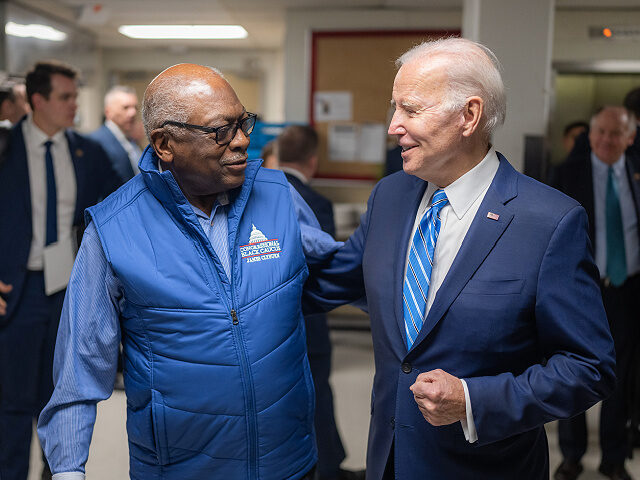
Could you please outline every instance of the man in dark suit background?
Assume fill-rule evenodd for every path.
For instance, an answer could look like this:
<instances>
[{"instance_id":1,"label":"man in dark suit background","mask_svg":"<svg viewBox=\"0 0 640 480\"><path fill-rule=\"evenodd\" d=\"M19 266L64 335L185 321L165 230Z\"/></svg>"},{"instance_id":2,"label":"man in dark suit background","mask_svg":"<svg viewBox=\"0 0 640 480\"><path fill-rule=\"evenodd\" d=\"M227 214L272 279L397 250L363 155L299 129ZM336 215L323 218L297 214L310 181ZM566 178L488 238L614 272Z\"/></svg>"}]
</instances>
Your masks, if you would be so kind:
<instances>
[{"instance_id":1,"label":"man in dark suit background","mask_svg":"<svg viewBox=\"0 0 640 480\"><path fill-rule=\"evenodd\" d=\"M73 258L77 229L81 229L84 210L115 189L119 182L103 150L98 144L71 130L77 108L77 74L71 67L57 62L39 62L26 76L27 97L33 111L11 130L9 150L0 166L0 475L3 480L25 480L27 476L33 421L49 399L53 390L52 365L57 329L67 282Z\"/></svg>"},{"instance_id":2,"label":"man in dark suit background","mask_svg":"<svg viewBox=\"0 0 640 480\"><path fill-rule=\"evenodd\" d=\"M574 200L516 171L491 143L492 132L505 121L506 97L498 60L488 48L466 39L450 38L422 44L401 55L391 97L395 112L389 128L402 148L403 170L382 179L373 190L360 226L330 262L313 268L307 285L306 310L327 309L346 302L365 299L370 313L376 372L373 384L366 478L416 480L466 479L483 480L544 480L549 476L548 447L544 427L546 422L575 415L610 394L614 383L614 349L598 287L597 269L591 257L584 209Z\"/></svg>"},{"instance_id":3,"label":"man in dark suit background","mask_svg":"<svg viewBox=\"0 0 640 480\"><path fill-rule=\"evenodd\" d=\"M603 402L600 417L600 445L602 452L600 472L614 480L627 480L631 478L623 465L630 452L629 437L626 427L629 409L625 399L625 386L629 380L633 348L638 344L640 331L637 320L640 312L640 216L640 160L632 147L637 127L633 118L623 107L604 107L592 117L588 136L590 149L584 152L574 151L559 169L555 186L581 203L589 217L589 234L595 253L595 260L600 272L600 289L615 345L617 366L616 370L617 384L613 394ZM587 448L587 432L585 415L581 414L568 420L559 421L559 441L564 459L553 476L557 480L575 480L583 470L580 461Z\"/></svg>"},{"instance_id":4,"label":"man in dark suit background","mask_svg":"<svg viewBox=\"0 0 640 480\"><path fill-rule=\"evenodd\" d=\"M24 84L9 80L4 82L0 89L0 121L9 122L10 126L14 125L24 117L30 110L26 97L26 90Z\"/></svg>"},{"instance_id":5,"label":"man in dark suit background","mask_svg":"<svg viewBox=\"0 0 640 480\"><path fill-rule=\"evenodd\" d=\"M141 155L141 150L133 138L137 119L139 104L135 90L130 87L118 85L111 88L104 97L104 107L105 123L89 136L101 145L107 154L112 164L113 168L118 174L123 184L139 172L137 165Z\"/></svg>"},{"instance_id":6,"label":"man in dark suit background","mask_svg":"<svg viewBox=\"0 0 640 480\"><path fill-rule=\"evenodd\" d=\"M345 451L336 424L333 403L333 394L329 383L332 350L326 314L305 315L308 354L316 395L316 411L314 421L318 451L317 480L351 480L364 479L364 472L354 472L339 468L345 457ZM323 231L335 238L335 227L332 203L329 199L312 189L308 183L317 171L317 159L318 136L314 129L308 126L295 125L285 128L277 139L277 146L273 149L277 152L279 164L287 179L313 211Z\"/></svg>"}]
</instances>

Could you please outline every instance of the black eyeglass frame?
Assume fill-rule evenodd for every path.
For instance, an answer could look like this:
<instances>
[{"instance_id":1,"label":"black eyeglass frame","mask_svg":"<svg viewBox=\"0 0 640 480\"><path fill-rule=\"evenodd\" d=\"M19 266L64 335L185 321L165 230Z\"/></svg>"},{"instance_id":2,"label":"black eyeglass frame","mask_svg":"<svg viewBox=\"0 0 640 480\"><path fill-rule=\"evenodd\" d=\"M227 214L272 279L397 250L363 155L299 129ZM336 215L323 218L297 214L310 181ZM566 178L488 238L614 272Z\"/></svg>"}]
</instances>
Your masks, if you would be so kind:
<instances>
[{"instance_id":1,"label":"black eyeglass frame","mask_svg":"<svg viewBox=\"0 0 640 480\"><path fill-rule=\"evenodd\" d=\"M237 133L239 127L247 137L250 136L253 131L257 117L255 113L246 112L246 117L236 122L232 122L216 127L212 127L193 124L171 120L167 120L162 123L159 128L163 128L167 125L173 125L181 128L194 129L209 134L215 134L215 141L219 146L230 144ZM218 141L218 131L226 127L233 126L235 126L233 132L228 141L222 143ZM252 122L246 130L243 127L250 119Z\"/></svg>"}]
</instances>

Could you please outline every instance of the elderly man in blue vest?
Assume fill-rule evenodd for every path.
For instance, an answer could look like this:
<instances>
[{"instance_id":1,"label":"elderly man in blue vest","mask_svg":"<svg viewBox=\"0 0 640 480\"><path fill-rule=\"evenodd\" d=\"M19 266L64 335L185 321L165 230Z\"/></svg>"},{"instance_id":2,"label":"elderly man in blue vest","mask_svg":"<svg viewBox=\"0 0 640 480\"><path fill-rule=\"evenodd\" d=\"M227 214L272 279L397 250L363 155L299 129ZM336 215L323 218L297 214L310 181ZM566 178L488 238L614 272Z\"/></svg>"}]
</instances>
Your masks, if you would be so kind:
<instances>
[{"instance_id":1,"label":"elderly man in blue vest","mask_svg":"<svg viewBox=\"0 0 640 480\"><path fill-rule=\"evenodd\" d=\"M305 203L294 193L281 172L260 168L260 161L247 161L247 150L256 115L247 112L228 83L212 68L183 63L163 71L148 86L143 101L143 120L150 143L139 162L140 173L113 195L86 212L87 230L73 271L62 315L54 365L55 391L39 420L39 434L55 479L83 479L97 403L112 393L119 340L124 346L124 379L127 398L127 423L131 479L311 479L316 459L313 428L314 392L306 353L300 299L310 257L335 246L331 238L316 237L303 248L301 230L318 224Z\"/></svg>"}]
</instances>

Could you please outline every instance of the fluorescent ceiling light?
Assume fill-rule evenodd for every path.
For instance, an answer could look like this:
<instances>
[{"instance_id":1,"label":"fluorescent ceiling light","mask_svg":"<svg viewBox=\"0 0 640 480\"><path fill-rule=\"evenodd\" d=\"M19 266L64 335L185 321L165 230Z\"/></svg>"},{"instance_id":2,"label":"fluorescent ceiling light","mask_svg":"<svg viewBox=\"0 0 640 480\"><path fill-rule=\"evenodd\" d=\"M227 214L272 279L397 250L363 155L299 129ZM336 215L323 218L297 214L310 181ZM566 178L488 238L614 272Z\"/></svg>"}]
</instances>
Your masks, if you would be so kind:
<instances>
[{"instance_id":1,"label":"fluorescent ceiling light","mask_svg":"<svg viewBox=\"0 0 640 480\"><path fill-rule=\"evenodd\" d=\"M62 41L67 38L67 34L48 25L36 24L32 24L24 25L12 22L8 22L5 26L5 34L20 37L30 37L52 41Z\"/></svg>"},{"instance_id":2,"label":"fluorescent ceiling light","mask_svg":"<svg viewBox=\"0 0 640 480\"><path fill-rule=\"evenodd\" d=\"M122 25L117 29L120 33L128 37L138 39L242 39L247 37L248 33L242 26L236 25Z\"/></svg>"}]
</instances>

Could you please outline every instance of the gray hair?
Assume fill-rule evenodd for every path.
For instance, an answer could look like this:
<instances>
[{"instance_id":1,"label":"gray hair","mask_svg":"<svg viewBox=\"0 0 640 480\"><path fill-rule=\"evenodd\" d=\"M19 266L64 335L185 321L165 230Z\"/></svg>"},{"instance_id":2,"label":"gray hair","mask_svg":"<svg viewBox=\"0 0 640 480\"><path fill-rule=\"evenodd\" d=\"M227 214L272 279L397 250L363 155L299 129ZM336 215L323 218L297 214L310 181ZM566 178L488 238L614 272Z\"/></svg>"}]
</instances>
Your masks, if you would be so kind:
<instances>
[{"instance_id":1,"label":"gray hair","mask_svg":"<svg viewBox=\"0 0 640 480\"><path fill-rule=\"evenodd\" d=\"M113 100L116 95L121 93L133 95L137 95L135 89L129 86L120 85L116 85L111 87L105 95L104 100L104 107L106 108Z\"/></svg>"},{"instance_id":2,"label":"gray hair","mask_svg":"<svg viewBox=\"0 0 640 480\"><path fill-rule=\"evenodd\" d=\"M621 121L627 125L628 134L636 133L636 121L635 117L632 112L625 108L626 107L611 105L604 105L606 106L599 107L590 118L589 126L592 128L597 117L601 114L605 112L610 112L616 114Z\"/></svg>"},{"instance_id":3,"label":"gray hair","mask_svg":"<svg viewBox=\"0 0 640 480\"><path fill-rule=\"evenodd\" d=\"M410 62L418 60L442 60L448 79L448 89L447 96L443 101L443 110L454 111L462 109L466 104L467 99L472 96L480 96L484 102L483 122L482 126L486 134L491 137L495 130L504 123L506 112L506 97L505 88L500 72L502 68L499 61L492 51L485 46L467 39L452 37L433 41L428 41L414 47L406 52L395 61L398 68Z\"/></svg>"},{"instance_id":4,"label":"gray hair","mask_svg":"<svg viewBox=\"0 0 640 480\"><path fill-rule=\"evenodd\" d=\"M176 76L166 76L159 78L166 69L153 79L145 91L142 104L142 119L147 139L151 142L150 134L155 129L160 127L165 121L170 120L181 122L187 122L196 103L190 100L190 97L210 88L206 81L197 79L192 79L186 82L184 78ZM212 67L207 67L214 73L224 79L224 75L217 69ZM153 90L149 89L153 84Z\"/></svg>"}]
</instances>

